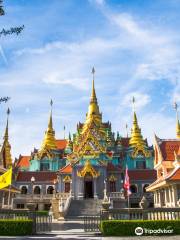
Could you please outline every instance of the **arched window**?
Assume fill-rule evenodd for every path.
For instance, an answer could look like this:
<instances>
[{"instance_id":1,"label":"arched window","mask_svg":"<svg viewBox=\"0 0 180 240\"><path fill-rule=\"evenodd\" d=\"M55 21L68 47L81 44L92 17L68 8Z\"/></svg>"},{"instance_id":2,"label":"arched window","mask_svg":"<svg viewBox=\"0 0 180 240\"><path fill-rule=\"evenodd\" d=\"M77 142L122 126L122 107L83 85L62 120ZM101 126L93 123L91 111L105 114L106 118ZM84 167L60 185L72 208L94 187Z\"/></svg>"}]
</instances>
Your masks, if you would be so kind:
<instances>
[{"instance_id":1,"label":"arched window","mask_svg":"<svg viewBox=\"0 0 180 240\"><path fill-rule=\"evenodd\" d=\"M131 193L137 193L137 189L136 185L131 185L130 188Z\"/></svg>"},{"instance_id":2,"label":"arched window","mask_svg":"<svg viewBox=\"0 0 180 240\"><path fill-rule=\"evenodd\" d=\"M144 194L146 191L146 187L150 186L148 185L150 184L146 184L143 186L143 190Z\"/></svg>"},{"instance_id":3,"label":"arched window","mask_svg":"<svg viewBox=\"0 0 180 240\"><path fill-rule=\"evenodd\" d=\"M27 187L26 186L22 186L21 189L21 194L27 194Z\"/></svg>"},{"instance_id":4,"label":"arched window","mask_svg":"<svg viewBox=\"0 0 180 240\"><path fill-rule=\"evenodd\" d=\"M34 190L34 194L40 194L41 190L39 186L35 186Z\"/></svg>"},{"instance_id":5,"label":"arched window","mask_svg":"<svg viewBox=\"0 0 180 240\"><path fill-rule=\"evenodd\" d=\"M53 194L54 189L53 186L49 186L47 189L47 194Z\"/></svg>"}]
</instances>

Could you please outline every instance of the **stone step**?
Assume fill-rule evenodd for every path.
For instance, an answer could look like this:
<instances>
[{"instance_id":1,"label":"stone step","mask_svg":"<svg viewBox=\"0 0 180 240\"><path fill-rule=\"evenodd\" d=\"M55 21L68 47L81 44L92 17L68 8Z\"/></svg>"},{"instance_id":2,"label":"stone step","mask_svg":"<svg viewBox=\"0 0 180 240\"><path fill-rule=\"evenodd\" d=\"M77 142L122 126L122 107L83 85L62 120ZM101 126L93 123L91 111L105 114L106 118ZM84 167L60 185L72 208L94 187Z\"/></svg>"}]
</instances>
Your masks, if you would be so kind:
<instances>
[{"instance_id":1,"label":"stone step","mask_svg":"<svg viewBox=\"0 0 180 240\"><path fill-rule=\"evenodd\" d=\"M67 213L66 218L70 218L83 216L92 215L96 215L100 212L102 200L96 199L86 199L84 200L72 200L72 201L69 208Z\"/></svg>"}]
</instances>

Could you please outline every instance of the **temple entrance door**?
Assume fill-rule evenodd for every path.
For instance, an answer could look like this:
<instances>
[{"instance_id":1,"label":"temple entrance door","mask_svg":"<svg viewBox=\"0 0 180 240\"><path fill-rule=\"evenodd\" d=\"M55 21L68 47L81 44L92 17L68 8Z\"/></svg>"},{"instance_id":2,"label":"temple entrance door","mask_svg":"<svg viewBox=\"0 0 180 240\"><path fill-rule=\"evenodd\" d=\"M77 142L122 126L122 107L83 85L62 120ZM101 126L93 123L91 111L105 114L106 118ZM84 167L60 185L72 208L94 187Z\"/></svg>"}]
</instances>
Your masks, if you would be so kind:
<instances>
[{"instance_id":1,"label":"temple entrance door","mask_svg":"<svg viewBox=\"0 0 180 240\"><path fill-rule=\"evenodd\" d=\"M92 176L87 174L84 179L84 198L92 198L94 197L93 186L93 180Z\"/></svg>"}]
</instances>

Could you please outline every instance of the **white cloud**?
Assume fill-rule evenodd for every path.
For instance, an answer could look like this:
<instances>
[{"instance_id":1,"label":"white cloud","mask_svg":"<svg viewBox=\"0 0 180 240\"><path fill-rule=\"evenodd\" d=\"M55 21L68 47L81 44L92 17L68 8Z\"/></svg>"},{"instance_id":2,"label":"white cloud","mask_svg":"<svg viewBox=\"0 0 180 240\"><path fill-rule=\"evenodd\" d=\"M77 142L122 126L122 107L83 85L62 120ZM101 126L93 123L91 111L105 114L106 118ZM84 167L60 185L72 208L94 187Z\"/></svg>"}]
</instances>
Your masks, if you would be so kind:
<instances>
[{"instance_id":1,"label":"white cloud","mask_svg":"<svg viewBox=\"0 0 180 240\"><path fill-rule=\"evenodd\" d=\"M131 92L126 94L124 99L122 101L122 106L124 107L131 106L132 108L132 100L134 96L135 99L135 109L140 109L144 107L149 103L150 103L151 99L149 95L147 94L142 93L138 92Z\"/></svg>"}]
</instances>

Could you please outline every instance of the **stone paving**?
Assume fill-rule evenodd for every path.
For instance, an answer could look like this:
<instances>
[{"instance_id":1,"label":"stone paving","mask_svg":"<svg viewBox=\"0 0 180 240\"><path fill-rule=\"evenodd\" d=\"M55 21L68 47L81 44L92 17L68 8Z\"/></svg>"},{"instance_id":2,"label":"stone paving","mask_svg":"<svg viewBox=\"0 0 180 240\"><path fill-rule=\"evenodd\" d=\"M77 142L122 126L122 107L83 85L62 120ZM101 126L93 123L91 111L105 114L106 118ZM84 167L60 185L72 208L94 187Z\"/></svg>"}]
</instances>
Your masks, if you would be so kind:
<instances>
[{"instance_id":1,"label":"stone paving","mask_svg":"<svg viewBox=\"0 0 180 240\"><path fill-rule=\"evenodd\" d=\"M94 236L90 234L75 234L69 235L71 234L62 235L56 234L58 235L40 235L34 236L16 237L0 237L0 239L10 239L15 240L13 239L22 240L50 240L52 239L59 240L63 239L68 240L105 240L161 240L159 239L168 240L178 240L180 239L179 236L166 236L160 237L154 236L142 237L144 236L138 237L110 237Z\"/></svg>"}]
</instances>

